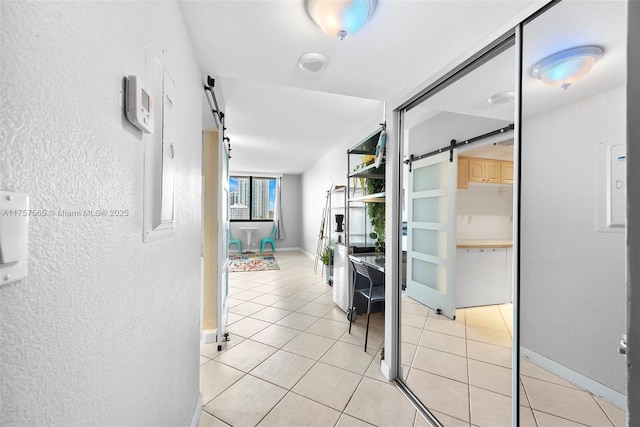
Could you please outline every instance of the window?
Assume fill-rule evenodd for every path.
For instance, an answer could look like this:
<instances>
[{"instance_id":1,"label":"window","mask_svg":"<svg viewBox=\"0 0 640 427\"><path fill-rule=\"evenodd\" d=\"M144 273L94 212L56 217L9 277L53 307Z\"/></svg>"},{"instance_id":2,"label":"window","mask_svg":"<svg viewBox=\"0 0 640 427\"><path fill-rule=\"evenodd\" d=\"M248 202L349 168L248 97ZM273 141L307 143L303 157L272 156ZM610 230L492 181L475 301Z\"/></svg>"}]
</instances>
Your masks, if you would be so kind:
<instances>
[{"instance_id":1,"label":"window","mask_svg":"<svg viewBox=\"0 0 640 427\"><path fill-rule=\"evenodd\" d=\"M248 176L231 176L229 179L229 197L230 221L270 221L274 219L276 185L276 178L268 178Z\"/></svg>"}]
</instances>

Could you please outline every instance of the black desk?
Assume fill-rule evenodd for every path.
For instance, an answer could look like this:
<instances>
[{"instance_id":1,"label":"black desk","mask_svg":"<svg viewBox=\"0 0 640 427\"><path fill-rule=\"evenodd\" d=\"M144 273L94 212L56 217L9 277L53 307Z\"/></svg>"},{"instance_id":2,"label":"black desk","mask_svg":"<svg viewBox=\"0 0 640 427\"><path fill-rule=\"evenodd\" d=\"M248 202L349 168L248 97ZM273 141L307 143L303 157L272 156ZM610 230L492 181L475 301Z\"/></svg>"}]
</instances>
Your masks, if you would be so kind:
<instances>
[{"instance_id":1,"label":"black desk","mask_svg":"<svg viewBox=\"0 0 640 427\"><path fill-rule=\"evenodd\" d=\"M371 253L363 253L361 254L350 254L349 257L360 261L383 273L385 268L385 255L381 254Z\"/></svg>"}]
</instances>

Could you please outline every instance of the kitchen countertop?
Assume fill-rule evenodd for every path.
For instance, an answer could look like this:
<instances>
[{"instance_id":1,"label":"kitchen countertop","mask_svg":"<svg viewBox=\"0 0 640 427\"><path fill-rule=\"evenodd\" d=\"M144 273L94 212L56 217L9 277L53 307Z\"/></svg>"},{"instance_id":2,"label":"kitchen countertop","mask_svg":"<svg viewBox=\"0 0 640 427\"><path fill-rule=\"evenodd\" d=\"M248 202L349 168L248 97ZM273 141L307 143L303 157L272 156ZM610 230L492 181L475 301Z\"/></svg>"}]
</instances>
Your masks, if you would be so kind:
<instances>
[{"instance_id":1,"label":"kitchen countertop","mask_svg":"<svg viewBox=\"0 0 640 427\"><path fill-rule=\"evenodd\" d=\"M459 248L512 248L513 244L512 240L502 240L480 239L462 239L457 241L456 247Z\"/></svg>"}]
</instances>

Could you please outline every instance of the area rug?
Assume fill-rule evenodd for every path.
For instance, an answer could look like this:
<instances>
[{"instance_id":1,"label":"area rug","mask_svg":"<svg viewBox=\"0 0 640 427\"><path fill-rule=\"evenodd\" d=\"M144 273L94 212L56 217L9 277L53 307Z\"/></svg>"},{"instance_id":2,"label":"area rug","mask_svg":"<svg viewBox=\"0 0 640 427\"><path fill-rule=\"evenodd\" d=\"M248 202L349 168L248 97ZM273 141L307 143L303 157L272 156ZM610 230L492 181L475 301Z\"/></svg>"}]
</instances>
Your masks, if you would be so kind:
<instances>
[{"instance_id":1,"label":"area rug","mask_svg":"<svg viewBox=\"0 0 640 427\"><path fill-rule=\"evenodd\" d=\"M249 254L230 255L229 258L230 261L229 266L229 272L240 272L257 271L280 270L277 262L272 254L255 254L247 253Z\"/></svg>"}]
</instances>

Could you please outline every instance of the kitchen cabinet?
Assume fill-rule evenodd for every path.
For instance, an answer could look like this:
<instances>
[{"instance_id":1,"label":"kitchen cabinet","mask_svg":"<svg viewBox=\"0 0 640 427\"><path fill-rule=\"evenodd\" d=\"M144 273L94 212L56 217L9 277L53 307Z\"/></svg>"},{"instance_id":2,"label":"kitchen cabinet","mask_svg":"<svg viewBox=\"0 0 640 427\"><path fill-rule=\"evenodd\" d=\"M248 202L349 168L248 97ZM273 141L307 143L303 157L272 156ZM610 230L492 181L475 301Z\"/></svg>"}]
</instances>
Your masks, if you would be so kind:
<instances>
[{"instance_id":1,"label":"kitchen cabinet","mask_svg":"<svg viewBox=\"0 0 640 427\"><path fill-rule=\"evenodd\" d=\"M513 184L513 174L514 169L512 161L506 161L469 157L459 157L458 162L458 189L469 189L469 182L505 184Z\"/></svg>"},{"instance_id":2,"label":"kitchen cabinet","mask_svg":"<svg viewBox=\"0 0 640 427\"><path fill-rule=\"evenodd\" d=\"M504 184L513 184L513 179L514 169L513 162L509 161L500 161L501 167L500 178L501 176L500 182Z\"/></svg>"},{"instance_id":3,"label":"kitchen cabinet","mask_svg":"<svg viewBox=\"0 0 640 427\"><path fill-rule=\"evenodd\" d=\"M469 177L469 158L459 157L458 159L457 182L457 189L468 189Z\"/></svg>"},{"instance_id":4,"label":"kitchen cabinet","mask_svg":"<svg viewBox=\"0 0 640 427\"><path fill-rule=\"evenodd\" d=\"M501 162L499 160L495 160L475 158L468 158L469 164L468 173L470 182L493 183L500 183Z\"/></svg>"},{"instance_id":5,"label":"kitchen cabinet","mask_svg":"<svg viewBox=\"0 0 640 427\"><path fill-rule=\"evenodd\" d=\"M456 307L458 308L508 303L512 301L511 270L511 261L508 254L512 253L510 248L458 248L456 252Z\"/></svg>"}]
</instances>

